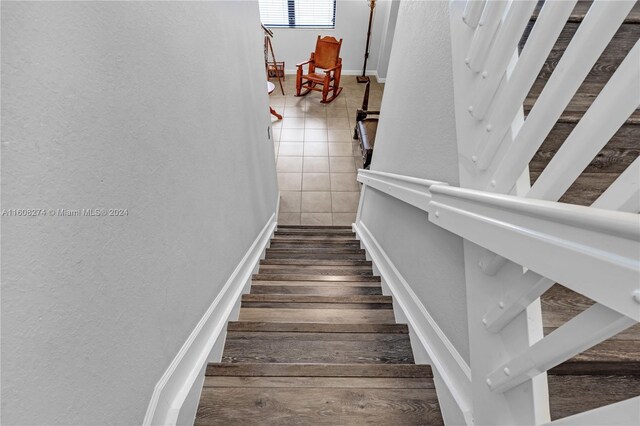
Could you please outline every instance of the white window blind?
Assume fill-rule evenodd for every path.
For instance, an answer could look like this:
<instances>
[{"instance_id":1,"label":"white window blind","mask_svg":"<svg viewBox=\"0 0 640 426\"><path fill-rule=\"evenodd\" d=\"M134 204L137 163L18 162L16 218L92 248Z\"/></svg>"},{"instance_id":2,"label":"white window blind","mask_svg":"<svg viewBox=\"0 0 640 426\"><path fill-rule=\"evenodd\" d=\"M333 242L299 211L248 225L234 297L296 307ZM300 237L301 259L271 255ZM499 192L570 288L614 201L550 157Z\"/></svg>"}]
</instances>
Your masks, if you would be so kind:
<instances>
[{"instance_id":1,"label":"white window blind","mask_svg":"<svg viewBox=\"0 0 640 426\"><path fill-rule=\"evenodd\" d=\"M270 27L307 28L326 28L331 29L335 28L335 12L336 4L335 0L259 0L260 13L262 22L265 26Z\"/></svg>"}]
</instances>

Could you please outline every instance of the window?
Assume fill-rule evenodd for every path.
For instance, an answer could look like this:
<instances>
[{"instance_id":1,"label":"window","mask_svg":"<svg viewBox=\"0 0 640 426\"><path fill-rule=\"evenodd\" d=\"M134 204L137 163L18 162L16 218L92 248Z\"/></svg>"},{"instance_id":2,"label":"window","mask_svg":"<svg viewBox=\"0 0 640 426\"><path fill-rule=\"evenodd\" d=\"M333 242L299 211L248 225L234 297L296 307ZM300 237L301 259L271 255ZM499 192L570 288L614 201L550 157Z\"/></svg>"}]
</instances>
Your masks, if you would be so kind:
<instances>
[{"instance_id":1,"label":"window","mask_svg":"<svg viewBox=\"0 0 640 426\"><path fill-rule=\"evenodd\" d=\"M268 27L301 28L316 28L335 29L335 18L336 0L259 0L260 14L262 23Z\"/></svg>"}]
</instances>

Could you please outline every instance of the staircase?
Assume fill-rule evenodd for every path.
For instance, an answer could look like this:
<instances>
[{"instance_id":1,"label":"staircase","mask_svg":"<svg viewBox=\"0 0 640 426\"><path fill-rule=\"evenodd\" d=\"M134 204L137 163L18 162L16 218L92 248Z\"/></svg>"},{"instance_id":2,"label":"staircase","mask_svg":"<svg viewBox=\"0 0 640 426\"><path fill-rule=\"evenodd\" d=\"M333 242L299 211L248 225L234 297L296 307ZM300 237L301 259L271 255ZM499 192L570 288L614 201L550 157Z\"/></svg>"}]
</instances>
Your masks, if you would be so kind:
<instances>
[{"instance_id":1,"label":"staircase","mask_svg":"<svg viewBox=\"0 0 640 426\"><path fill-rule=\"evenodd\" d=\"M251 293L243 296L238 322L229 322L222 362L208 365L195 425L268 424L348 424L439 425L443 424L430 365L415 365L406 324L396 324L391 297L382 295L380 277L373 275L372 267L350 227L279 226L256 275L252 279Z\"/></svg>"},{"instance_id":2,"label":"staircase","mask_svg":"<svg viewBox=\"0 0 640 426\"><path fill-rule=\"evenodd\" d=\"M640 3L637 3L629 14L591 70L567 107L529 164L531 183L533 185L611 77L640 37ZM572 204L591 205L640 154L640 110L636 110L558 201ZM579 0L544 64L524 103L525 114L529 113L590 8L593 1ZM544 1L540 1L519 44L522 49L536 20Z\"/></svg>"},{"instance_id":3,"label":"staircase","mask_svg":"<svg viewBox=\"0 0 640 426\"><path fill-rule=\"evenodd\" d=\"M597 345L548 371L550 415L554 420L638 396L640 392L640 325L636 325ZM556 284L542 296L542 310L545 336L549 334L564 323L593 305L593 301L560 285Z\"/></svg>"},{"instance_id":4,"label":"staircase","mask_svg":"<svg viewBox=\"0 0 640 426\"><path fill-rule=\"evenodd\" d=\"M640 395L640 325L636 325L590 349L549 371L550 404L552 419L557 419ZM529 164L532 186L546 167L640 37L640 4L636 4L616 33ZM636 110L558 201L572 204L591 205L640 154L640 110ZM592 305L593 301L560 285L556 284L542 296L544 330L545 336ZM529 113L591 6L593 2L580 0L576 5L529 93L524 104L525 114ZM540 1L520 42L521 49L525 43L544 2Z\"/></svg>"}]
</instances>

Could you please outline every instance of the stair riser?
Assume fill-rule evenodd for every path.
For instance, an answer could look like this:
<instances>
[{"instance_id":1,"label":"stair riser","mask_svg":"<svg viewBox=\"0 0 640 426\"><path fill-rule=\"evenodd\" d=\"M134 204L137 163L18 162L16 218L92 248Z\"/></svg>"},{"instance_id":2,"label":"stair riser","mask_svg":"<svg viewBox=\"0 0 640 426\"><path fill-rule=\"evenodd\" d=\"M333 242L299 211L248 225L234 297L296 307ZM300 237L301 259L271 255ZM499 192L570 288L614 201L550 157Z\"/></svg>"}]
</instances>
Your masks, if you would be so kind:
<instances>
[{"instance_id":1,"label":"stair riser","mask_svg":"<svg viewBox=\"0 0 640 426\"><path fill-rule=\"evenodd\" d=\"M312 242L308 241L302 242L292 242L272 241L269 248L276 249L287 249L291 250L306 249L316 250L317 249L340 250L354 250L360 249L360 242Z\"/></svg>"},{"instance_id":2,"label":"stair riser","mask_svg":"<svg viewBox=\"0 0 640 426\"><path fill-rule=\"evenodd\" d=\"M281 322L290 323L294 322L305 323L346 324L391 324L395 323L395 318L392 309L338 309L334 308L326 309L295 309L259 308L241 308L239 318L240 321L264 322Z\"/></svg>"},{"instance_id":3,"label":"stair riser","mask_svg":"<svg viewBox=\"0 0 640 426\"><path fill-rule=\"evenodd\" d=\"M430 366L425 364L417 365L413 364L397 365L379 365L372 369L365 365L353 364L349 365L339 364L301 364L297 363L289 364L285 363L275 364L259 364L245 363L241 364L216 363L207 365L206 376L230 377L312 377L364 377L387 378L432 378L433 374Z\"/></svg>"},{"instance_id":4,"label":"stair riser","mask_svg":"<svg viewBox=\"0 0 640 426\"><path fill-rule=\"evenodd\" d=\"M337 304L350 303L386 303L390 304L393 299L389 296L345 296L341 297L321 296L314 296L286 295L282 296L278 295L270 295L244 294L241 300L244 302L270 302L293 303L333 303Z\"/></svg>"},{"instance_id":5,"label":"stair riser","mask_svg":"<svg viewBox=\"0 0 640 426\"><path fill-rule=\"evenodd\" d=\"M336 286L330 287L316 287L294 286L259 286L254 285L251 289L251 294L285 294L308 295L335 296L360 295L382 295L381 287L340 287Z\"/></svg>"},{"instance_id":6,"label":"stair riser","mask_svg":"<svg viewBox=\"0 0 640 426\"><path fill-rule=\"evenodd\" d=\"M298 254L305 254L309 255L318 254L332 254L337 255L334 257L340 258L339 256L343 254L365 254L365 250L354 247L341 247L296 247L292 248L282 247L275 247L267 248L265 252L275 254L279 253Z\"/></svg>"},{"instance_id":7,"label":"stair riser","mask_svg":"<svg viewBox=\"0 0 640 426\"><path fill-rule=\"evenodd\" d=\"M267 285L275 285L280 286L322 288L339 286L340 287L375 287L380 288L380 282L356 281L323 281L301 280L273 280L260 279L252 281L252 289L258 286ZM285 275L281 277L287 277Z\"/></svg>"},{"instance_id":8,"label":"stair riser","mask_svg":"<svg viewBox=\"0 0 640 426\"><path fill-rule=\"evenodd\" d=\"M241 307L244 308L263 308L286 309L313 309L317 310L326 309L343 309L356 310L360 309L365 310L390 309L394 307L389 303L294 303L262 302L242 302Z\"/></svg>"},{"instance_id":9,"label":"stair riser","mask_svg":"<svg viewBox=\"0 0 640 426\"><path fill-rule=\"evenodd\" d=\"M374 323L370 324L362 323L358 324L352 323L337 323L333 324L327 323L269 322L234 321L229 323L228 332L285 332L292 333L296 332L305 333L352 333L361 334L365 333L384 334L409 334L408 327L406 324L386 324Z\"/></svg>"},{"instance_id":10,"label":"stair riser","mask_svg":"<svg viewBox=\"0 0 640 426\"><path fill-rule=\"evenodd\" d=\"M293 267L279 266L275 267L271 266L261 266L259 269L259 273L272 274L284 274L307 275L345 275L368 276L374 276L371 267L357 268L331 267L325 267L323 268L310 266L312 267L291 266Z\"/></svg>"},{"instance_id":11,"label":"stair riser","mask_svg":"<svg viewBox=\"0 0 640 426\"><path fill-rule=\"evenodd\" d=\"M380 282L380 276L368 276L346 275L323 275L317 274L313 275L309 274L268 274L260 273L252 276L253 281L281 281L285 280L300 281L315 281L338 282L354 281L365 282Z\"/></svg>"},{"instance_id":12,"label":"stair riser","mask_svg":"<svg viewBox=\"0 0 640 426\"><path fill-rule=\"evenodd\" d=\"M308 241L333 242L352 241L356 240L354 235L344 234L346 235L339 235L339 234L327 236L328 235L321 235L293 233L276 233L272 241L280 241L297 240L303 238Z\"/></svg>"},{"instance_id":13,"label":"stair riser","mask_svg":"<svg viewBox=\"0 0 640 426\"><path fill-rule=\"evenodd\" d=\"M260 261L260 265L291 265L314 266L365 266L372 267L372 261L357 261L336 259L332 260L291 259L264 259Z\"/></svg>"},{"instance_id":14,"label":"stair riser","mask_svg":"<svg viewBox=\"0 0 640 426\"><path fill-rule=\"evenodd\" d=\"M287 251L285 252L271 252L270 249L267 249L265 258L270 260L275 259L296 259L317 260L315 259L324 260L333 260L337 259L342 260L359 260L364 261L366 258L364 253L325 253L321 252L313 253L304 253Z\"/></svg>"}]
</instances>

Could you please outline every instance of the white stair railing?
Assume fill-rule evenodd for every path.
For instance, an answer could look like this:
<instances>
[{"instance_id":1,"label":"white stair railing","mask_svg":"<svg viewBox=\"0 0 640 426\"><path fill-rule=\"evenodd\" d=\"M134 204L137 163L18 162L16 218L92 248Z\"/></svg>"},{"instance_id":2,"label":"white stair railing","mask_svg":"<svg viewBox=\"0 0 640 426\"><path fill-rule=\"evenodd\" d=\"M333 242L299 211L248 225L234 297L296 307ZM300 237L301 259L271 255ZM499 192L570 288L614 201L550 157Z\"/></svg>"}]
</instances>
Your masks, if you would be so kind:
<instances>
[{"instance_id":1,"label":"white stair railing","mask_svg":"<svg viewBox=\"0 0 640 426\"><path fill-rule=\"evenodd\" d=\"M429 221L463 238L469 333L471 388L459 394L470 395L474 424L640 424L640 397L550 423L546 371L640 321L640 159L636 159L590 207L571 205L556 202L640 104L640 42L637 42L531 188L527 166L636 2L595 0L526 119L523 114L522 104L577 1L547 0L540 11L520 55L516 48L537 1L451 1L452 53L460 177L460 189L440 182L360 169L357 179L364 184L362 199L367 191L380 191L429 213ZM540 296L557 282L597 303L543 338Z\"/></svg>"}]
</instances>

